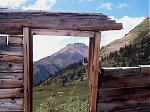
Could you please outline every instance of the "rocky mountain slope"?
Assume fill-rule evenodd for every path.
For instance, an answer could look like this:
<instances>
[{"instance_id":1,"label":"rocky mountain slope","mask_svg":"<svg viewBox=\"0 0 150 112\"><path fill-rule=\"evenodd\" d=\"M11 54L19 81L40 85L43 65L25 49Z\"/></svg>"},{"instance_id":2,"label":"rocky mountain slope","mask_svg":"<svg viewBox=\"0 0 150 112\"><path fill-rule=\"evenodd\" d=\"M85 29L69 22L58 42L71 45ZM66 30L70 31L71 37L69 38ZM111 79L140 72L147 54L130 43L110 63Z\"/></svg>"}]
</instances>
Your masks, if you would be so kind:
<instances>
[{"instance_id":1,"label":"rocky mountain slope","mask_svg":"<svg viewBox=\"0 0 150 112\"><path fill-rule=\"evenodd\" d=\"M68 45L64 48L63 48L59 51L50 56L44 58L34 63L33 68L34 68L33 77L33 84L36 85L40 84L41 82L45 80L50 76L54 74L61 69L66 67L68 65L79 61L83 59L88 56L88 46L84 45L86 44L80 43L73 43L75 44L70 44Z\"/></svg>"},{"instance_id":2,"label":"rocky mountain slope","mask_svg":"<svg viewBox=\"0 0 150 112\"><path fill-rule=\"evenodd\" d=\"M149 29L149 27L150 17L147 17L146 19L132 30L130 32L120 39L115 40L107 45L103 47L102 46L101 53L101 54L103 57L109 54L110 52L117 51L122 47L124 47L126 44L126 46L136 42L136 39L139 38L139 33L143 32L147 32Z\"/></svg>"}]
</instances>

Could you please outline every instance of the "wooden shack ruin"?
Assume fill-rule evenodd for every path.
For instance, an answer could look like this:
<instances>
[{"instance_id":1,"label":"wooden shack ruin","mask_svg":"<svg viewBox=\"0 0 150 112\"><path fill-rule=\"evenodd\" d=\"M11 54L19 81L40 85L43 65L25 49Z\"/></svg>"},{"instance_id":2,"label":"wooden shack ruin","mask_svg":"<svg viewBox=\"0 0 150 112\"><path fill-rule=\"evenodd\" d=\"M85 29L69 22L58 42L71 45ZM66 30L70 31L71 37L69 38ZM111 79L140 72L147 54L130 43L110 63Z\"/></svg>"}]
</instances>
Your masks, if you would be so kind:
<instances>
[{"instance_id":1,"label":"wooden shack ruin","mask_svg":"<svg viewBox=\"0 0 150 112\"><path fill-rule=\"evenodd\" d=\"M26 11L22 10L18 10L0 9L0 34L4 36L0 36L0 112L32 112L32 85L33 63L33 35L45 35L68 36L76 36L89 37L89 48L88 71L88 81L89 81L88 85L89 89L88 98L88 112L96 112L99 105L101 105L102 101L99 97L98 89L99 85L98 83L101 79L98 80L99 74L99 62L100 44L101 32L109 30L118 30L122 29L122 23L117 23L106 16L102 14L98 13L86 13L64 12L38 11L34 11L30 10ZM107 87L107 83L106 85L103 87ZM110 96L107 93L106 96ZM111 101L106 99L105 101Z\"/></svg>"}]
</instances>

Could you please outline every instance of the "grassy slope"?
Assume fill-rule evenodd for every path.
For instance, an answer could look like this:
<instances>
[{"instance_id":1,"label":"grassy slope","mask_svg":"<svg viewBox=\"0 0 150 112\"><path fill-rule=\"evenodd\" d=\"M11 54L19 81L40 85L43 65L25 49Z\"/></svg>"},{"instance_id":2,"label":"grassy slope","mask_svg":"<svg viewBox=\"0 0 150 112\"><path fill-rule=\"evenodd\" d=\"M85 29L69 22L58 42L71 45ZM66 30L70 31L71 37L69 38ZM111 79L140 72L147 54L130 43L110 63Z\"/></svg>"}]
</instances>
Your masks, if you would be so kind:
<instances>
[{"instance_id":1,"label":"grassy slope","mask_svg":"<svg viewBox=\"0 0 150 112\"><path fill-rule=\"evenodd\" d=\"M63 86L58 85L54 86L47 86L49 85L39 87L35 87L33 90L33 97L34 111L38 108L41 103L45 101L45 99L49 96L51 96L59 100L58 101L58 102L63 103L67 103L67 101L66 101L70 96L71 92L73 92L73 96L76 97L74 96L78 96L80 97L82 101L86 101L87 99L87 92L88 94L87 90L88 92L87 85L87 79L86 81L80 82L76 84L69 85ZM60 93L57 92L63 92L62 95L62 97L60 97ZM75 90L72 89L75 87Z\"/></svg>"},{"instance_id":2,"label":"grassy slope","mask_svg":"<svg viewBox=\"0 0 150 112\"><path fill-rule=\"evenodd\" d=\"M81 64L80 66L72 67L70 68L72 69L67 69L62 72L58 73L57 74L55 77L50 77L47 81L43 82L40 86L34 88L33 91L33 96L34 112L39 108L40 104L44 102L48 97L57 98L55 99L58 103L59 101L59 108L62 104L67 105L68 105L68 100L69 100L71 96L73 96L73 98L79 97L80 103L81 101L83 105L84 104L83 108L85 109L87 106L86 107L88 88L87 73L84 71L81 76L83 76L83 78L81 82L81 77L77 77L77 73L80 71L82 71L84 67ZM58 83L61 78L69 74L72 75L74 74L74 78L70 79L69 79L66 81L64 87L63 85ZM63 92L62 94L58 92ZM59 96L62 95L61 97ZM73 100L72 102L74 102ZM57 108L56 106L55 108ZM71 94L72 92L72 95Z\"/></svg>"}]
</instances>

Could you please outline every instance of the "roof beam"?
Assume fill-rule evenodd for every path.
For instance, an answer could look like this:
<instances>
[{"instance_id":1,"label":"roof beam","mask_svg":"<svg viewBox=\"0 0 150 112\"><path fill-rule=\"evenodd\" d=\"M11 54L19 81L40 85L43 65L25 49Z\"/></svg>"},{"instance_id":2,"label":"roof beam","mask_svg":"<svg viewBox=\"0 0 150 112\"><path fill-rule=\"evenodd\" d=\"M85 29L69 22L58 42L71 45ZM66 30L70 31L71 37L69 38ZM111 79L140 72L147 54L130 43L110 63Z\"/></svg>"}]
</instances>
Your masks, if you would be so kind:
<instances>
[{"instance_id":1,"label":"roof beam","mask_svg":"<svg viewBox=\"0 0 150 112\"><path fill-rule=\"evenodd\" d=\"M101 31L114 30L118 30L122 29L122 25L121 23L117 23L106 16L101 14L102 13L84 13L66 12L60 12L42 11L35 11L27 10L29 11L20 10L16 10L0 9L0 34L22 34L22 27L26 26L36 29L36 28L41 29L60 30L70 30L89 31Z\"/></svg>"}]
</instances>

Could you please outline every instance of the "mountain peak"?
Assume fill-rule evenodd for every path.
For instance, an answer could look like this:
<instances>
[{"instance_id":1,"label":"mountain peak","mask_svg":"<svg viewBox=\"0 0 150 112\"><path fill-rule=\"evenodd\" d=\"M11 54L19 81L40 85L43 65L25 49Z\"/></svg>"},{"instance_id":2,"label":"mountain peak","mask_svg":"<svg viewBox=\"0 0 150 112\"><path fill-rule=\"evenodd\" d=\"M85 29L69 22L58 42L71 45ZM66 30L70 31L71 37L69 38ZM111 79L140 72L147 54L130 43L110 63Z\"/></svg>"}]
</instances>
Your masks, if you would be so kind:
<instances>
[{"instance_id":1,"label":"mountain peak","mask_svg":"<svg viewBox=\"0 0 150 112\"><path fill-rule=\"evenodd\" d=\"M73 47L77 46L80 47L78 46L83 47L88 47L83 43L78 43L80 42L76 43L72 43L71 45L71 43L66 46L67 47L72 47L73 45Z\"/></svg>"},{"instance_id":2,"label":"mountain peak","mask_svg":"<svg viewBox=\"0 0 150 112\"><path fill-rule=\"evenodd\" d=\"M45 80L45 79L49 78L49 76L54 74L56 72L63 68L64 68L68 65L73 63L78 62L88 56L88 46L84 45L86 44L80 43L72 43L74 44L69 44L65 47L63 48L59 51L50 56L44 58L36 62L36 64L34 66L34 75L33 73L34 78L33 78L35 86L37 84L38 84L41 79Z\"/></svg>"}]
</instances>

